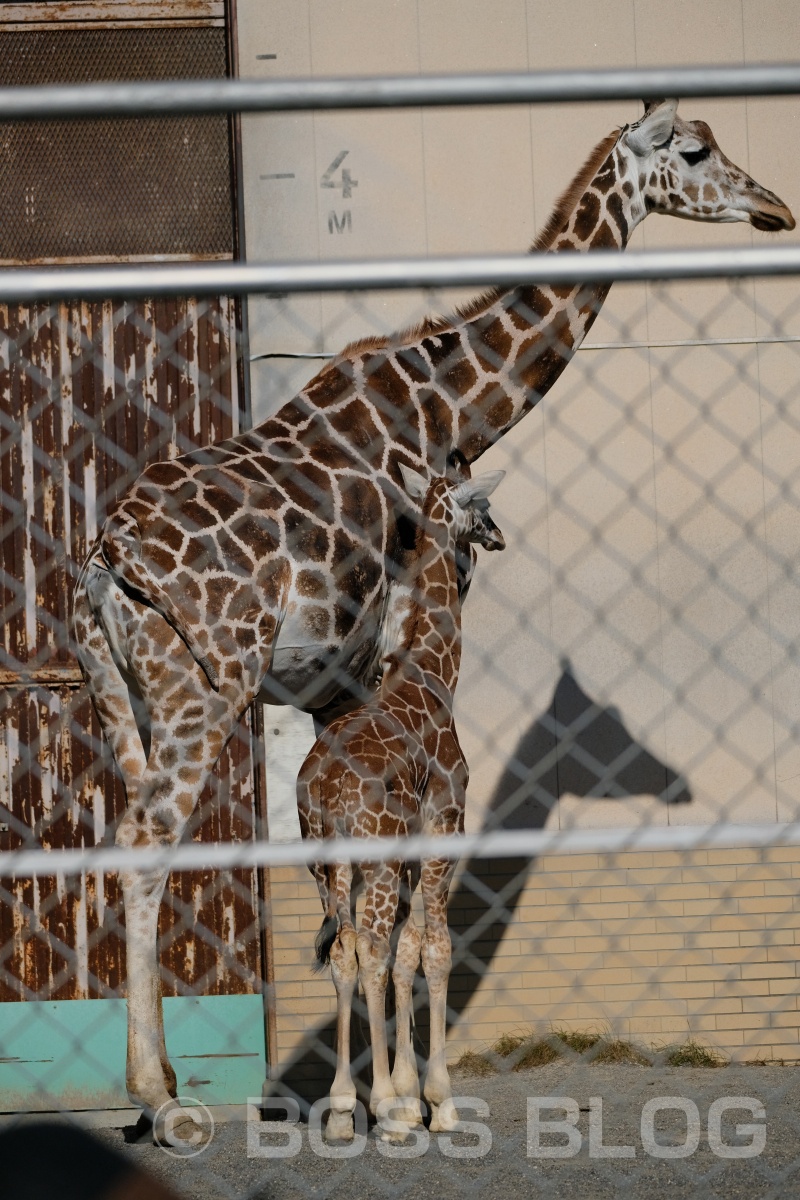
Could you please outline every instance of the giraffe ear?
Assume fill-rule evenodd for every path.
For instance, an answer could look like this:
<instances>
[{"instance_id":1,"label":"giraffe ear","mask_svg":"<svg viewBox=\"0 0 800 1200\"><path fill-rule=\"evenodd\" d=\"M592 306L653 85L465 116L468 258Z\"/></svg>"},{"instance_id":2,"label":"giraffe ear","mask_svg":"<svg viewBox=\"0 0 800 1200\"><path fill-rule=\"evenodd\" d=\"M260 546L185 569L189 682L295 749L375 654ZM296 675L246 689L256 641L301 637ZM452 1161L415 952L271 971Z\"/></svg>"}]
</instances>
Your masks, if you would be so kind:
<instances>
[{"instance_id":1,"label":"giraffe ear","mask_svg":"<svg viewBox=\"0 0 800 1200\"><path fill-rule=\"evenodd\" d=\"M664 144L669 138L673 130L678 101L674 99L646 103L645 115L627 133L627 143L637 156L646 157L656 147Z\"/></svg>"},{"instance_id":2,"label":"giraffe ear","mask_svg":"<svg viewBox=\"0 0 800 1200\"><path fill-rule=\"evenodd\" d=\"M429 483L420 473L404 464L400 463L398 465L405 489L411 498L421 502L425 497L428 491Z\"/></svg>"},{"instance_id":3,"label":"giraffe ear","mask_svg":"<svg viewBox=\"0 0 800 1200\"><path fill-rule=\"evenodd\" d=\"M470 480L465 480L459 484L454 493L456 501L462 508L478 499L487 499L501 482L505 475L505 471L487 472Z\"/></svg>"}]
</instances>

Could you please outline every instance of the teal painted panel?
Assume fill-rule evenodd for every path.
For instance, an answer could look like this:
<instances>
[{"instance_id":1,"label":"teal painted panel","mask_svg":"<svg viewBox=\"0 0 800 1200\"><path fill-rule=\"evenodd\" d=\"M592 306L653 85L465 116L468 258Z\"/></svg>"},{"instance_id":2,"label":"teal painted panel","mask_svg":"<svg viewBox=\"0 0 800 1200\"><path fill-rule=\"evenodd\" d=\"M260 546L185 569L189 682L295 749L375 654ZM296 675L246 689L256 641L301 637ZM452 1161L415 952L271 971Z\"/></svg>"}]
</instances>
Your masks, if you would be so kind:
<instances>
[{"instance_id":1,"label":"teal painted panel","mask_svg":"<svg viewBox=\"0 0 800 1200\"><path fill-rule=\"evenodd\" d=\"M124 1108L131 1106L125 1090L126 1028L126 1001L113 999L0 1003L0 1112ZM177 1075L178 1093L211 1104L244 1103L248 1096L260 1095L266 1071L263 1002L259 995L235 995L231 996L171 997L164 999L165 1032L168 1051Z\"/></svg>"},{"instance_id":2,"label":"teal painted panel","mask_svg":"<svg viewBox=\"0 0 800 1200\"><path fill-rule=\"evenodd\" d=\"M176 1072L179 1095L187 1095L206 1104L245 1103L247 1098L261 1095L266 1073L265 1034L263 1000L260 995L233 995L229 996L185 997L164 998L165 1036L170 1059Z\"/></svg>"},{"instance_id":3,"label":"teal painted panel","mask_svg":"<svg viewBox=\"0 0 800 1200\"><path fill-rule=\"evenodd\" d=\"M0 1004L0 1108L6 1111L37 1111L56 1108L78 1109L130 1107L125 1090L126 1027L125 1000L76 1000L70 1001L11 1002Z\"/></svg>"}]
</instances>

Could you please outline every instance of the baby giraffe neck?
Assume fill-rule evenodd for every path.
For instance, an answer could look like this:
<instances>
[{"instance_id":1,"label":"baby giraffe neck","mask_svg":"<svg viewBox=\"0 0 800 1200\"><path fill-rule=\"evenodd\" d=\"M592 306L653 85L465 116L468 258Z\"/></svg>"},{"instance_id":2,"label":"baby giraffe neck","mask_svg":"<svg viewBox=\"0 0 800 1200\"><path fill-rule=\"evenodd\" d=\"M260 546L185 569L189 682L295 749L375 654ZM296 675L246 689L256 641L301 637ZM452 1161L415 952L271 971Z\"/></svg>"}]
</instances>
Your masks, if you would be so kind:
<instances>
[{"instance_id":1,"label":"baby giraffe neck","mask_svg":"<svg viewBox=\"0 0 800 1200\"><path fill-rule=\"evenodd\" d=\"M424 674L439 681L451 695L457 682L460 665L461 643L460 606L458 596L455 533L449 522L437 518L436 514L424 512L422 532L418 535L416 569L412 572L410 613L407 619L401 648L395 659L395 671L404 676Z\"/></svg>"}]
</instances>

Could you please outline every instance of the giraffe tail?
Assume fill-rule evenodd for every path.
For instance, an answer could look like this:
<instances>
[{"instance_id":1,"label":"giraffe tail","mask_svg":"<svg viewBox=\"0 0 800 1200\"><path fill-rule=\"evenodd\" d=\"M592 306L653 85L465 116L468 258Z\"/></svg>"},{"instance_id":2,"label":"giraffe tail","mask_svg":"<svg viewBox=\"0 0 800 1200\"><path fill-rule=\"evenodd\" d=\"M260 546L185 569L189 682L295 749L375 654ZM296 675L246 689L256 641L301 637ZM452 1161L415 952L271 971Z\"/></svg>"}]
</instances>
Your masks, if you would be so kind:
<instances>
[{"instance_id":1,"label":"giraffe tail","mask_svg":"<svg viewBox=\"0 0 800 1200\"><path fill-rule=\"evenodd\" d=\"M326 914L315 939L315 954L316 960L312 967L313 973L320 973L330 962L330 953L339 931L338 917L335 913L331 914Z\"/></svg>"},{"instance_id":2,"label":"giraffe tail","mask_svg":"<svg viewBox=\"0 0 800 1200\"><path fill-rule=\"evenodd\" d=\"M219 692L219 677L217 671L201 647L169 593L162 587L146 566L141 556L141 537L135 518L117 512L106 520L100 542L102 556L114 573L137 594L157 608L168 622L181 637L204 672L215 691Z\"/></svg>"}]
</instances>

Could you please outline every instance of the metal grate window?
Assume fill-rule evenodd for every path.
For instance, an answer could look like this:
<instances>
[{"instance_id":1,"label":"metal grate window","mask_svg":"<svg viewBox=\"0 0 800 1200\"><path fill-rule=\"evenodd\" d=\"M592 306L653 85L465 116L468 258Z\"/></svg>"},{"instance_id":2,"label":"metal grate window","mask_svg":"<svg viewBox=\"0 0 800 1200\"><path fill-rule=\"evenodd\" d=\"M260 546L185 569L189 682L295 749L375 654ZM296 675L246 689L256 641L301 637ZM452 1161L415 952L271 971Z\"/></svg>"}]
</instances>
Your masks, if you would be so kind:
<instances>
[{"instance_id":1,"label":"metal grate window","mask_svg":"<svg viewBox=\"0 0 800 1200\"><path fill-rule=\"evenodd\" d=\"M166 257L229 257L233 250L229 125L225 116L184 116L138 120L100 120L0 126L0 260L16 262L62 259L104 259ZM213 78L226 76L225 30L218 27L169 27L66 29L62 27L45 30L0 30L0 85L16 85L117 80Z\"/></svg>"}]
</instances>

